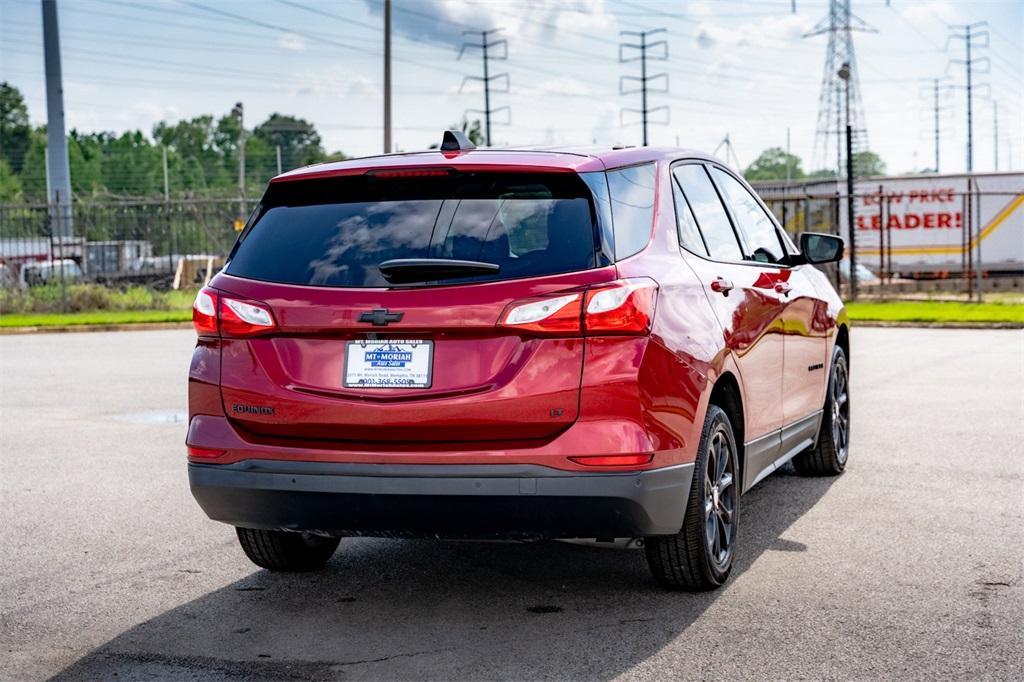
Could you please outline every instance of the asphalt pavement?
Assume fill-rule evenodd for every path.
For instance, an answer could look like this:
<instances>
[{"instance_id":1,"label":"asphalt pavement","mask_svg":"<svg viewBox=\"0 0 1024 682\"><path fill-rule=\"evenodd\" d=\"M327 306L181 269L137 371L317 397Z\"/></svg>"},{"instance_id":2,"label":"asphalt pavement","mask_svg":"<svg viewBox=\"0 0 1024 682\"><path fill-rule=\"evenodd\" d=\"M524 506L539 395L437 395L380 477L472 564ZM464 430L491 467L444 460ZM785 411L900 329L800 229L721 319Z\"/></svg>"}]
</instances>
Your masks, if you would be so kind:
<instances>
[{"instance_id":1,"label":"asphalt pavement","mask_svg":"<svg viewBox=\"0 0 1024 682\"><path fill-rule=\"evenodd\" d=\"M364 539L345 540L325 571L303 575L273 575L251 565L238 548L232 528L207 520L189 495L184 454L186 371L193 340L190 330L0 336L0 679L377 679L956 678L1021 679L1024 663L1024 337L1022 331L864 329L852 332L853 441L848 471L839 478L802 478L787 470L771 476L743 498L737 566L727 586L710 594L662 592L649 577L642 552L553 543L521 544Z\"/></svg>"}]
</instances>

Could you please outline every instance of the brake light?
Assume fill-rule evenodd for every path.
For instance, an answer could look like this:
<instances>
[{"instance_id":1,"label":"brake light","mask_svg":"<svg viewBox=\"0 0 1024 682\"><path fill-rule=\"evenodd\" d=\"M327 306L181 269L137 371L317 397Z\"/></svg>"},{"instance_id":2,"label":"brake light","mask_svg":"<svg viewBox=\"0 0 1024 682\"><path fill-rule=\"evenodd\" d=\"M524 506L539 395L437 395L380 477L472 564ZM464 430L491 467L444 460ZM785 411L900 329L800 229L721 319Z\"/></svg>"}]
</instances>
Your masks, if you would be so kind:
<instances>
[{"instance_id":1,"label":"brake light","mask_svg":"<svg viewBox=\"0 0 1024 682\"><path fill-rule=\"evenodd\" d=\"M193 305L193 324L198 336L218 336L217 310L217 292L207 287L199 291Z\"/></svg>"},{"instance_id":2,"label":"brake light","mask_svg":"<svg viewBox=\"0 0 1024 682\"><path fill-rule=\"evenodd\" d=\"M622 280L588 290L586 298L584 324L587 334L594 335L619 334L645 334L651 329L658 289L658 285L652 280L644 278Z\"/></svg>"},{"instance_id":3,"label":"brake light","mask_svg":"<svg viewBox=\"0 0 1024 682\"><path fill-rule=\"evenodd\" d=\"M426 177L442 177L452 175L455 169L445 168L407 168L405 169L383 170L371 170L366 172L365 175L377 178L403 178Z\"/></svg>"},{"instance_id":4,"label":"brake light","mask_svg":"<svg viewBox=\"0 0 1024 682\"><path fill-rule=\"evenodd\" d=\"M501 318L500 325L523 330L544 333L562 333L579 334L581 330L580 322L583 298L581 292L514 302L507 307Z\"/></svg>"},{"instance_id":5,"label":"brake light","mask_svg":"<svg viewBox=\"0 0 1024 682\"><path fill-rule=\"evenodd\" d=\"M222 336L231 337L248 337L266 333L273 330L276 326L270 309L263 304L252 301L245 301L221 296L220 302L220 328Z\"/></svg>"},{"instance_id":6,"label":"brake light","mask_svg":"<svg viewBox=\"0 0 1024 682\"><path fill-rule=\"evenodd\" d=\"M591 456L569 457L570 460L579 464L591 466L629 466L644 465L650 463L653 459L653 453L646 454L634 454Z\"/></svg>"},{"instance_id":7,"label":"brake light","mask_svg":"<svg viewBox=\"0 0 1024 682\"><path fill-rule=\"evenodd\" d=\"M198 293L193 306L193 324L198 336L248 337L267 333L276 329L276 324L268 306L257 301L236 299L210 288L204 288Z\"/></svg>"}]
</instances>

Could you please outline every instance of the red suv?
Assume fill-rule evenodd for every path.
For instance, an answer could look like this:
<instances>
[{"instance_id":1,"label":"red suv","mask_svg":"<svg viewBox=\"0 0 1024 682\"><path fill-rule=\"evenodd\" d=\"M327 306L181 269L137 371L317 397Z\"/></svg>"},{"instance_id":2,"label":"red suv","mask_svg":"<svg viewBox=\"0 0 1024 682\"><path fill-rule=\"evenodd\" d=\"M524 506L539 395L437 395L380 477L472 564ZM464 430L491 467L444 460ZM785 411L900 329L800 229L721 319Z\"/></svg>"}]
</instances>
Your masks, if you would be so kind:
<instances>
[{"instance_id":1,"label":"red suv","mask_svg":"<svg viewBox=\"0 0 1024 682\"><path fill-rule=\"evenodd\" d=\"M791 458L802 474L841 474L849 443L849 325L840 297L816 264L841 259L844 243L835 236L804 233L798 250L743 179L709 155L675 149L474 149L460 134L448 133L440 150L345 161L302 168L274 178L234 247L226 266L196 298L193 317L198 336L189 376L188 468L192 493L210 518L233 525L249 559L270 570L308 570L324 565L345 535L499 538L642 538L654 577L669 588L709 589L725 582L733 562L742 494Z\"/></svg>"}]
</instances>

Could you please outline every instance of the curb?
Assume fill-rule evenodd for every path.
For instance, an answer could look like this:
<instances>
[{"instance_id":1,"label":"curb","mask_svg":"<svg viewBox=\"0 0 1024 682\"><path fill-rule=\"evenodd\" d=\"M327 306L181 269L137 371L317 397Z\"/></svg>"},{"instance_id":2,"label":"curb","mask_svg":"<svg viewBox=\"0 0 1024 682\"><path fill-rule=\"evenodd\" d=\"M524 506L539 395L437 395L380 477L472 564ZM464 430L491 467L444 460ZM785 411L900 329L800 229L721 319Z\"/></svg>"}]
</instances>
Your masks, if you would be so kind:
<instances>
[{"instance_id":1,"label":"curb","mask_svg":"<svg viewBox=\"0 0 1024 682\"><path fill-rule=\"evenodd\" d=\"M867 327L878 328L911 328L934 329L956 329L989 330L1024 329L1024 323L1012 322L994 322L990 323L978 322L966 322L962 323L946 322L900 321L885 321L851 320L851 328Z\"/></svg>"},{"instance_id":2,"label":"curb","mask_svg":"<svg viewBox=\"0 0 1024 682\"><path fill-rule=\"evenodd\" d=\"M183 321L181 322L147 322L112 324L91 324L17 327L0 327L0 335L19 335L43 333L103 332L137 331L177 329L192 329L192 321Z\"/></svg>"}]
</instances>

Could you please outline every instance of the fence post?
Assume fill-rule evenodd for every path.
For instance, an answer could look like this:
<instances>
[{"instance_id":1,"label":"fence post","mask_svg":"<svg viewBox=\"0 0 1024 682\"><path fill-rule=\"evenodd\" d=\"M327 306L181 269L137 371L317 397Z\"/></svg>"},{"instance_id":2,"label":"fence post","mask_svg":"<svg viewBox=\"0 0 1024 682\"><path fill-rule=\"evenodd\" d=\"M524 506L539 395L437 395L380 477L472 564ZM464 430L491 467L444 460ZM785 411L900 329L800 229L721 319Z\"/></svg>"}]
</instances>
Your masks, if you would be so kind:
<instances>
[{"instance_id":1,"label":"fence post","mask_svg":"<svg viewBox=\"0 0 1024 682\"><path fill-rule=\"evenodd\" d=\"M974 188L974 196L975 216L976 220L972 220L972 223L976 223L977 227L976 249L977 253L976 283L977 293L977 302L981 303L983 299L982 264L981 238L982 224L980 208L981 198L980 188L976 178L970 178Z\"/></svg>"},{"instance_id":2,"label":"fence post","mask_svg":"<svg viewBox=\"0 0 1024 682\"><path fill-rule=\"evenodd\" d=\"M883 227L885 219L884 208L884 203L882 199L884 191L884 186L880 184L878 188L879 234L879 278L880 288L884 286L884 236Z\"/></svg>"},{"instance_id":3,"label":"fence post","mask_svg":"<svg viewBox=\"0 0 1024 682\"><path fill-rule=\"evenodd\" d=\"M832 201L833 214L832 217L833 233L837 236L841 237L840 214L840 206L839 191L838 187ZM841 294L842 290L841 269L841 263L837 263L835 271L835 286L837 291Z\"/></svg>"},{"instance_id":4,"label":"fence post","mask_svg":"<svg viewBox=\"0 0 1024 682\"><path fill-rule=\"evenodd\" d=\"M60 312L68 313L67 290L64 269L64 254L65 236L64 213L61 200L61 193L58 189L54 191L51 209L54 213L55 220L51 220L51 242L50 257L52 270L54 251L58 252L59 273L61 296ZM53 228L57 233L57 239L56 250L54 247Z\"/></svg>"},{"instance_id":5,"label":"fence post","mask_svg":"<svg viewBox=\"0 0 1024 682\"><path fill-rule=\"evenodd\" d=\"M891 234L892 234L888 218L891 217L891 212L892 196L886 198L886 211L885 213L886 221L882 226L885 232L885 240L887 256L886 257L885 273L887 281L891 286L891 282L893 275Z\"/></svg>"}]
</instances>

